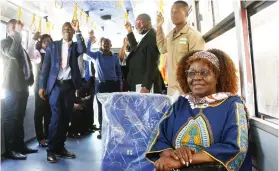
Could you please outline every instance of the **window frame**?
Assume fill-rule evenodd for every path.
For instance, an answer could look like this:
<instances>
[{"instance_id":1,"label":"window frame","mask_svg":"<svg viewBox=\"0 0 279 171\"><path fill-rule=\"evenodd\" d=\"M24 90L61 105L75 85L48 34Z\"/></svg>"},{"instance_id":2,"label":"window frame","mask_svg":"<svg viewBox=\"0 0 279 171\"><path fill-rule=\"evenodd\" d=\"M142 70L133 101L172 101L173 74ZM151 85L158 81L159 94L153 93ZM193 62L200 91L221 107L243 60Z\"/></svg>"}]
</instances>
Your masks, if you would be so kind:
<instances>
[{"instance_id":1,"label":"window frame","mask_svg":"<svg viewBox=\"0 0 279 171\"><path fill-rule=\"evenodd\" d=\"M235 27L235 20L234 13L232 13L226 17L211 29L203 35L204 39L206 43L218 37L228 31L234 27Z\"/></svg>"},{"instance_id":2,"label":"window frame","mask_svg":"<svg viewBox=\"0 0 279 171\"><path fill-rule=\"evenodd\" d=\"M252 16L273 4L279 0L269 1L248 1L250 0L243 1L239 0L241 4L241 8L245 9L247 19L246 23L248 27L248 35L249 49L246 48L247 51L248 49L251 62L251 69L252 75L254 96L253 100L254 100L255 117L265 120L265 118L269 118L266 121L278 125L279 121L279 119L258 111L257 88L256 82L255 67L253 48L253 35L251 25L251 16ZM233 28L236 27L235 10L234 11L215 25L215 23L214 14L212 19L214 24L212 28L204 34L203 35L205 42L207 43L220 36L228 31ZM200 16L199 1L195 1L194 5L195 5L196 14L197 28L200 32L201 30L201 23ZM240 23L242 27L244 23ZM238 21L236 22L240 22L242 21Z\"/></svg>"},{"instance_id":3,"label":"window frame","mask_svg":"<svg viewBox=\"0 0 279 171\"><path fill-rule=\"evenodd\" d=\"M256 78L255 61L253 47L253 35L251 23L251 17L264 9L268 8L268 7L278 1L276 0L274 1L243 1L242 3L242 7L246 9L247 13L247 19L248 29L250 44L251 65L252 69L253 83L254 92L255 112L255 117L260 118L264 120L267 120L264 118L268 118L267 121L273 123L277 125L279 125L279 119L269 115L266 113L260 112L258 108L258 99Z\"/></svg>"}]
</instances>

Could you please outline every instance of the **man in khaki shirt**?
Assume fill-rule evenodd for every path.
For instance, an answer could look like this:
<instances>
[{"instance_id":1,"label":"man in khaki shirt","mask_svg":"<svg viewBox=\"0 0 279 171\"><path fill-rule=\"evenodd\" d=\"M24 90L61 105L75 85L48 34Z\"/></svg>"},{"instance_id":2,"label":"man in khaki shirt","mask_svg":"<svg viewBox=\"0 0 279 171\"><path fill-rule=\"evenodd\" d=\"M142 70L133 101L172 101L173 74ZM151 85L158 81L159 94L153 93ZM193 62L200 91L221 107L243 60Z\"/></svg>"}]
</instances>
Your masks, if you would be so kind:
<instances>
[{"instance_id":1,"label":"man in khaki shirt","mask_svg":"<svg viewBox=\"0 0 279 171\"><path fill-rule=\"evenodd\" d=\"M162 26L164 22L164 19L161 13L157 15L157 31L156 35L157 45L161 54L167 53L167 61L168 83L168 95L172 95L177 89L180 93L182 92L177 81L176 76L177 65L181 58L185 56L186 53L193 50L204 50L205 42L200 32L193 28L187 24L188 10L188 4L184 1L176 1L173 5L171 11L171 15L172 23L176 26L166 37L163 31Z\"/></svg>"}]
</instances>

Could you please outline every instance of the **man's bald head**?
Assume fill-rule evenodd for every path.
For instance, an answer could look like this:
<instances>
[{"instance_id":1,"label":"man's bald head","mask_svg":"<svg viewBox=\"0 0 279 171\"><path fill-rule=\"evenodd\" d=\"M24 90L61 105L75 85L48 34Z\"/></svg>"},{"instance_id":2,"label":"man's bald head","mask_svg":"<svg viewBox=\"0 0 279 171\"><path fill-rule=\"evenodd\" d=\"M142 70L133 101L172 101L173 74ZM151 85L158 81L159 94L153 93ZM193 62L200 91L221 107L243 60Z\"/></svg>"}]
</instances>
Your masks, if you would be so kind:
<instances>
[{"instance_id":1,"label":"man's bald head","mask_svg":"<svg viewBox=\"0 0 279 171\"><path fill-rule=\"evenodd\" d=\"M8 21L7 26L7 31L9 34L15 31L15 29L17 21L16 19L12 19Z\"/></svg>"},{"instance_id":2,"label":"man's bald head","mask_svg":"<svg viewBox=\"0 0 279 171\"><path fill-rule=\"evenodd\" d=\"M137 17L136 22L136 28L139 33L142 34L146 33L147 31L151 29L152 25L151 27L151 17L147 14L143 13L145 14L141 14Z\"/></svg>"},{"instance_id":3,"label":"man's bald head","mask_svg":"<svg viewBox=\"0 0 279 171\"><path fill-rule=\"evenodd\" d=\"M140 14L137 18L137 21L139 19L144 21L147 22L151 23L151 18L148 14L142 13L144 14Z\"/></svg>"}]
</instances>

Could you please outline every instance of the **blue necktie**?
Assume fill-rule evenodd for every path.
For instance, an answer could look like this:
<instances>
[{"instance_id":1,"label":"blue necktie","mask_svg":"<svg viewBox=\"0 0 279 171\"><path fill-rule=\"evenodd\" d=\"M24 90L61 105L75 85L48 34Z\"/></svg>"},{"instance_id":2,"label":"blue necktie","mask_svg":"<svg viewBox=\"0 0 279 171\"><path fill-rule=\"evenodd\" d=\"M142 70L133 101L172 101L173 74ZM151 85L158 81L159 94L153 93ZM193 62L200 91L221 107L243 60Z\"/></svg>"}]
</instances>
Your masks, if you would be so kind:
<instances>
[{"instance_id":1,"label":"blue necktie","mask_svg":"<svg viewBox=\"0 0 279 171\"><path fill-rule=\"evenodd\" d=\"M85 61L85 80L88 81L90 80L90 75L89 62L87 61Z\"/></svg>"}]
</instances>

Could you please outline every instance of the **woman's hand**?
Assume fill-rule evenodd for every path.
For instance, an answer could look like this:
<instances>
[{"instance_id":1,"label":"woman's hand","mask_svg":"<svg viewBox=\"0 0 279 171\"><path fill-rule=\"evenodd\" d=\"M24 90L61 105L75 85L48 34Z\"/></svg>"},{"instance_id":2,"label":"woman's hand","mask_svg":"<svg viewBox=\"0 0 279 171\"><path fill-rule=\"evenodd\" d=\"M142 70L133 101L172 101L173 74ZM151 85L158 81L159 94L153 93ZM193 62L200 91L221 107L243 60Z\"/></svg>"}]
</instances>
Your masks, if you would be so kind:
<instances>
[{"instance_id":1,"label":"woman's hand","mask_svg":"<svg viewBox=\"0 0 279 171\"><path fill-rule=\"evenodd\" d=\"M185 148L181 147L183 148L179 148L175 150L174 150L171 152L171 156L172 158L181 162L181 164L188 166L189 166L190 163L192 163L192 155L196 153L195 152L193 149Z\"/></svg>"},{"instance_id":2,"label":"woman's hand","mask_svg":"<svg viewBox=\"0 0 279 171\"><path fill-rule=\"evenodd\" d=\"M161 158L157 160L154 164L155 170L158 171L170 171L172 169L177 169L183 167L183 165L179 162L181 161L176 160L171 157L163 156L164 157L159 157Z\"/></svg>"},{"instance_id":3,"label":"woman's hand","mask_svg":"<svg viewBox=\"0 0 279 171\"><path fill-rule=\"evenodd\" d=\"M167 149L165 150L160 153L160 157L165 157L163 156L170 157L172 152L173 151L175 150L172 149Z\"/></svg>"}]
</instances>

